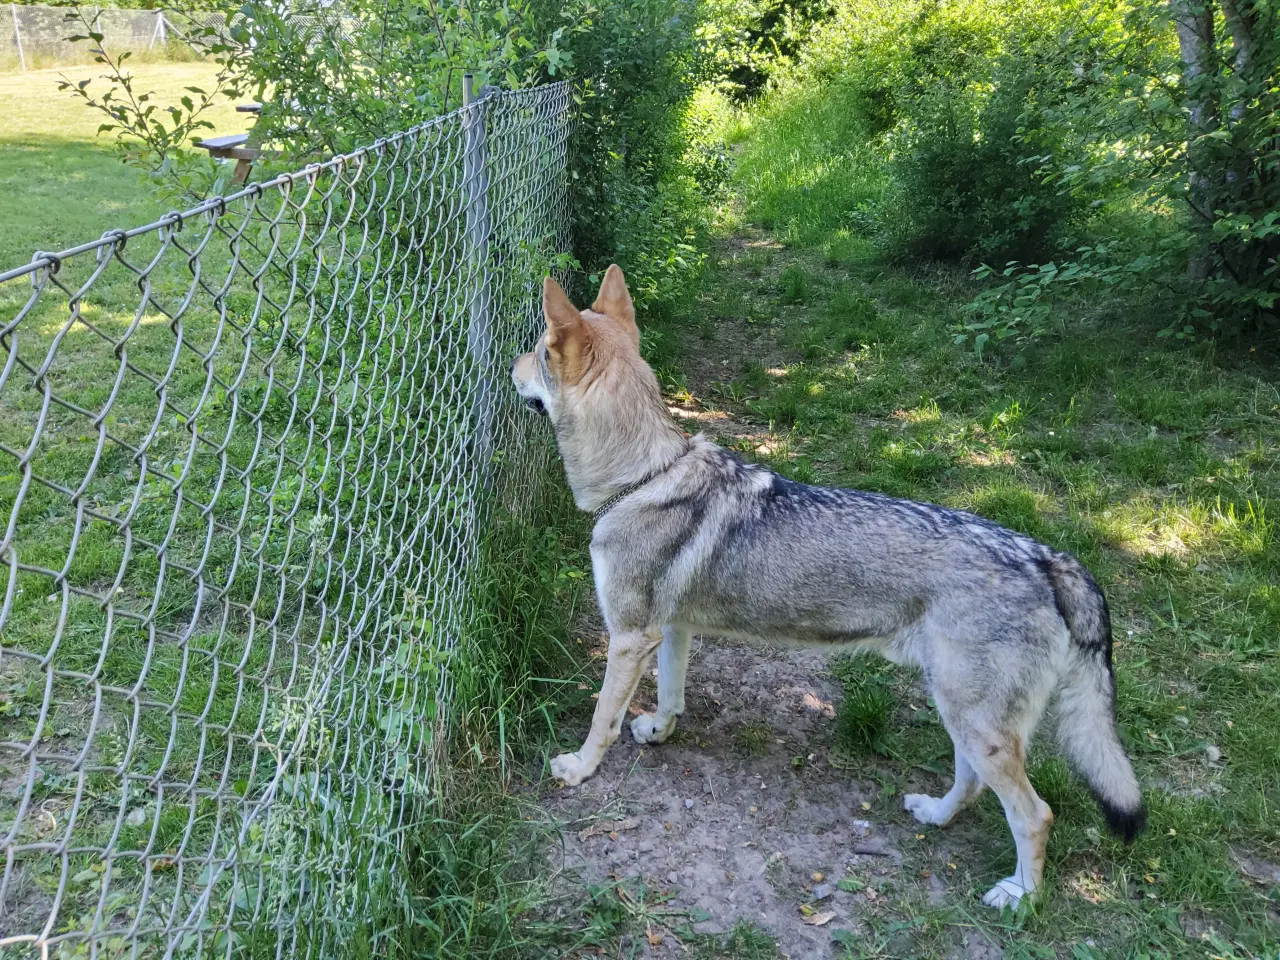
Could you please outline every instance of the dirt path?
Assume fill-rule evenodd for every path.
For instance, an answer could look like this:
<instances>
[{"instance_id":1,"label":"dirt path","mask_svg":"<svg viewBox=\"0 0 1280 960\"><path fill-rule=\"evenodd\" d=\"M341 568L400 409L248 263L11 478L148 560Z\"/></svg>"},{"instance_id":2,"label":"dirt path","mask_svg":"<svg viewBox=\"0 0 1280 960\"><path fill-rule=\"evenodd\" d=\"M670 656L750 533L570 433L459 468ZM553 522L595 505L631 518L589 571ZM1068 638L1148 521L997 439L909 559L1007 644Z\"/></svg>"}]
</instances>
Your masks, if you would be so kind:
<instances>
[{"instance_id":1,"label":"dirt path","mask_svg":"<svg viewBox=\"0 0 1280 960\"><path fill-rule=\"evenodd\" d=\"M548 791L545 811L562 824L562 846L549 857L561 886L612 886L636 908L646 919L626 956L673 957L690 955L679 930L721 934L747 923L776 938L780 955L796 960L846 955L840 941L895 946L887 918L913 902L919 909L942 902L954 884L967 896L968 876L946 866L955 862L945 835L934 837L922 867L922 835L873 813L896 799L882 795L873 761L851 771L832 747L840 684L826 672L824 656L807 651L769 651L739 644L698 638L690 661L686 712L670 742L641 748L625 730L593 778L576 788ZM964 957L999 956L983 937L956 936L950 955ZM633 700L632 713L654 710L657 694L651 673ZM944 780L922 772L919 786L936 790Z\"/></svg>"}]
</instances>

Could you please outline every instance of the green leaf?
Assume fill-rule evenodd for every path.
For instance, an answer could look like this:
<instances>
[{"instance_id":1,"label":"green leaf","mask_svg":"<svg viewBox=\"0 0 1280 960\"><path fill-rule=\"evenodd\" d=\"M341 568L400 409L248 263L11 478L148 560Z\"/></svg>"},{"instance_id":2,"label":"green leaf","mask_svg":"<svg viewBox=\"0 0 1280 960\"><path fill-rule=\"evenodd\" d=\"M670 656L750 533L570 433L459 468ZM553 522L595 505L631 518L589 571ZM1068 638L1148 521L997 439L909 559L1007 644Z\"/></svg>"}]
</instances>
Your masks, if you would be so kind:
<instances>
[{"instance_id":1,"label":"green leaf","mask_svg":"<svg viewBox=\"0 0 1280 960\"><path fill-rule=\"evenodd\" d=\"M940 775L948 775L952 772L948 765L937 759L933 759L915 765L919 768Z\"/></svg>"}]
</instances>

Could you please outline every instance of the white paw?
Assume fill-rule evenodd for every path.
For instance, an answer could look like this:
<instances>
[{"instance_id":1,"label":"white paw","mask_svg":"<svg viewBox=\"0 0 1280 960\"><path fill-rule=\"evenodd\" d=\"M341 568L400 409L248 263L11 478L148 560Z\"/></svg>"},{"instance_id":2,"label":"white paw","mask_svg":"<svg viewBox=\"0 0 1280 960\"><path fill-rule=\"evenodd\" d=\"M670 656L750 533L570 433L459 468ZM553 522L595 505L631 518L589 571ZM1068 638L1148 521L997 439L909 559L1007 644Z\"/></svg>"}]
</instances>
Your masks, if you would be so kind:
<instances>
[{"instance_id":1,"label":"white paw","mask_svg":"<svg viewBox=\"0 0 1280 960\"><path fill-rule=\"evenodd\" d=\"M904 796L904 807L920 822L926 824L937 824L939 820L935 819L935 811L940 802L937 798L922 794L909 794Z\"/></svg>"},{"instance_id":2,"label":"white paw","mask_svg":"<svg viewBox=\"0 0 1280 960\"><path fill-rule=\"evenodd\" d=\"M1025 896L1029 901L1035 891L1027 888L1013 876L1002 880L984 895L983 900L984 904L997 909L1011 908L1016 909Z\"/></svg>"},{"instance_id":3,"label":"white paw","mask_svg":"<svg viewBox=\"0 0 1280 960\"><path fill-rule=\"evenodd\" d=\"M635 742L642 744L664 742L674 730L675 724L675 717L664 726L660 727L653 716L646 714L640 714L631 721L630 728Z\"/></svg>"},{"instance_id":4,"label":"white paw","mask_svg":"<svg viewBox=\"0 0 1280 960\"><path fill-rule=\"evenodd\" d=\"M551 760L550 764L552 776L561 780L568 786L576 786L592 774L594 768L590 768L576 753L568 753L557 756Z\"/></svg>"}]
</instances>

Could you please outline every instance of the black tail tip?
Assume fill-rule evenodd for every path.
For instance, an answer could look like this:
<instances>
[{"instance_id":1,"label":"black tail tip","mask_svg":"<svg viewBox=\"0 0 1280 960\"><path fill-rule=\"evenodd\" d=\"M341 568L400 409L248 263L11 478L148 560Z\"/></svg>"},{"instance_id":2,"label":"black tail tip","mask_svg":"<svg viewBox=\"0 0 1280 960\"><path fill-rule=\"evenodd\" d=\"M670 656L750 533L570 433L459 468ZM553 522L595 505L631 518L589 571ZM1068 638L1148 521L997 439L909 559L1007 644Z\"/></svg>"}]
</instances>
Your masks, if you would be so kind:
<instances>
[{"instance_id":1,"label":"black tail tip","mask_svg":"<svg viewBox=\"0 0 1280 960\"><path fill-rule=\"evenodd\" d=\"M1099 803L1108 827L1111 832L1128 844L1132 843L1137 836L1145 827L1147 820L1147 809L1145 804L1141 804L1134 810L1127 810L1114 806L1099 797Z\"/></svg>"}]
</instances>

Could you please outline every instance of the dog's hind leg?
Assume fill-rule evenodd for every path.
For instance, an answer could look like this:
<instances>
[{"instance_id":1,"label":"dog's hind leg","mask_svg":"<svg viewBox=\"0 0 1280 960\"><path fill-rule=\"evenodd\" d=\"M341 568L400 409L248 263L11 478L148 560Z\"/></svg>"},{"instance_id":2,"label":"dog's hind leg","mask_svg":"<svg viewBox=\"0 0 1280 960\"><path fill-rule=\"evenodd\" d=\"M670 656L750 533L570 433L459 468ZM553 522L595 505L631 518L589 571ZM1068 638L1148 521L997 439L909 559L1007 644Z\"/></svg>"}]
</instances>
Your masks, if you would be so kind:
<instances>
[{"instance_id":1,"label":"dog's hind leg","mask_svg":"<svg viewBox=\"0 0 1280 960\"><path fill-rule=\"evenodd\" d=\"M578 752L559 755L551 761L551 774L571 786L580 783L594 772L608 747L618 738L627 707L636 689L645 663L662 638L658 630L618 633L610 637L606 672L587 739Z\"/></svg>"},{"instance_id":2,"label":"dog's hind leg","mask_svg":"<svg viewBox=\"0 0 1280 960\"><path fill-rule=\"evenodd\" d=\"M663 641L658 651L658 703L655 715L642 714L634 718L630 724L633 737L637 743L660 743L666 740L674 730L676 719L685 709L684 694L692 631L682 627L668 625L663 628Z\"/></svg>"},{"instance_id":3,"label":"dog's hind leg","mask_svg":"<svg viewBox=\"0 0 1280 960\"><path fill-rule=\"evenodd\" d=\"M945 827L957 814L980 796L985 786L957 743L954 750L955 779L952 787L944 797L937 798L922 794L909 794L904 797L904 806L919 822Z\"/></svg>"},{"instance_id":4,"label":"dog's hind leg","mask_svg":"<svg viewBox=\"0 0 1280 960\"><path fill-rule=\"evenodd\" d=\"M977 777L997 794L1003 806L1016 845L1017 867L1013 875L1000 881L982 898L985 904L997 908L1016 907L1024 896L1035 893L1041 887L1047 841L1054 818L1052 810L1035 792L1025 772L1025 748L1022 734L980 724L968 725L963 717L958 722L947 724L959 752L963 752Z\"/></svg>"}]
</instances>

